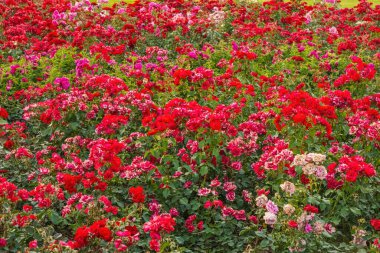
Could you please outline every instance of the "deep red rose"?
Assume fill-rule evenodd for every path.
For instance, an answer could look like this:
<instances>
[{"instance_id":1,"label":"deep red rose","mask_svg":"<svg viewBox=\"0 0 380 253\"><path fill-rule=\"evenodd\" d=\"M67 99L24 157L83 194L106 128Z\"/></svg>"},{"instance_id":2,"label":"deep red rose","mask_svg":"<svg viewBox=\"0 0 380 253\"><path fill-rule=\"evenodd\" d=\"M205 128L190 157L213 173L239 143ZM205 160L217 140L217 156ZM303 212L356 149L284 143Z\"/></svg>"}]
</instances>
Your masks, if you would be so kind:
<instances>
[{"instance_id":1,"label":"deep red rose","mask_svg":"<svg viewBox=\"0 0 380 253\"><path fill-rule=\"evenodd\" d=\"M297 228L298 226L297 222L293 220L290 220L288 223L289 227L293 228Z\"/></svg>"},{"instance_id":2,"label":"deep red rose","mask_svg":"<svg viewBox=\"0 0 380 253\"><path fill-rule=\"evenodd\" d=\"M48 124L50 124L51 123L53 118L52 117L51 113L48 111L45 112L40 115L40 119L43 123Z\"/></svg>"},{"instance_id":3,"label":"deep red rose","mask_svg":"<svg viewBox=\"0 0 380 253\"><path fill-rule=\"evenodd\" d=\"M310 212L313 213L319 213L319 209L316 207L309 204L304 207L304 211Z\"/></svg>"},{"instance_id":4,"label":"deep red rose","mask_svg":"<svg viewBox=\"0 0 380 253\"><path fill-rule=\"evenodd\" d=\"M217 131L221 130L222 124L222 122L220 120L216 119L211 119L209 124L211 129L212 129L216 131Z\"/></svg>"},{"instance_id":5,"label":"deep red rose","mask_svg":"<svg viewBox=\"0 0 380 253\"><path fill-rule=\"evenodd\" d=\"M14 146L14 142L11 140L7 140L4 144L4 148L8 150L9 150Z\"/></svg>"},{"instance_id":6,"label":"deep red rose","mask_svg":"<svg viewBox=\"0 0 380 253\"><path fill-rule=\"evenodd\" d=\"M0 118L7 119L8 119L9 115L6 109L5 109L1 107L0 108Z\"/></svg>"},{"instance_id":7,"label":"deep red rose","mask_svg":"<svg viewBox=\"0 0 380 253\"><path fill-rule=\"evenodd\" d=\"M307 119L307 115L306 115L303 113L297 113L297 114L293 116L293 120L295 123L306 124Z\"/></svg>"},{"instance_id":8,"label":"deep red rose","mask_svg":"<svg viewBox=\"0 0 380 253\"><path fill-rule=\"evenodd\" d=\"M139 232L139 231L136 226L126 226L125 229L130 232L130 233L132 236L138 234Z\"/></svg>"},{"instance_id":9,"label":"deep red rose","mask_svg":"<svg viewBox=\"0 0 380 253\"><path fill-rule=\"evenodd\" d=\"M371 222L372 227L373 226L376 231L380 231L380 219L371 219L370 224Z\"/></svg>"},{"instance_id":10,"label":"deep red rose","mask_svg":"<svg viewBox=\"0 0 380 253\"><path fill-rule=\"evenodd\" d=\"M0 247L5 247L7 244L7 240L4 238L0 238Z\"/></svg>"},{"instance_id":11,"label":"deep red rose","mask_svg":"<svg viewBox=\"0 0 380 253\"><path fill-rule=\"evenodd\" d=\"M310 183L310 179L304 174L302 174L300 179L302 184L305 184L306 185Z\"/></svg>"},{"instance_id":12,"label":"deep red rose","mask_svg":"<svg viewBox=\"0 0 380 253\"><path fill-rule=\"evenodd\" d=\"M66 190L70 193L75 193L76 191L76 186L79 182L81 180L81 176L76 176L68 174L64 174L63 179L64 186L65 190Z\"/></svg>"},{"instance_id":13,"label":"deep red rose","mask_svg":"<svg viewBox=\"0 0 380 253\"><path fill-rule=\"evenodd\" d=\"M101 238L106 241L110 241L112 240L112 236L111 232L108 228L104 227L101 227L98 232L100 238Z\"/></svg>"},{"instance_id":14,"label":"deep red rose","mask_svg":"<svg viewBox=\"0 0 380 253\"><path fill-rule=\"evenodd\" d=\"M258 224L258 220L256 216L252 215L250 217L249 215L249 220L255 224Z\"/></svg>"},{"instance_id":15,"label":"deep red rose","mask_svg":"<svg viewBox=\"0 0 380 253\"><path fill-rule=\"evenodd\" d=\"M346 181L351 182L355 182L357 180L358 174L356 171L352 170L348 170L346 174Z\"/></svg>"},{"instance_id":16,"label":"deep red rose","mask_svg":"<svg viewBox=\"0 0 380 253\"><path fill-rule=\"evenodd\" d=\"M160 251L160 242L158 240L152 239L149 243L150 249L155 251L158 252Z\"/></svg>"},{"instance_id":17,"label":"deep red rose","mask_svg":"<svg viewBox=\"0 0 380 253\"><path fill-rule=\"evenodd\" d=\"M88 242L89 233L89 229L85 226L83 226L78 228L75 234L74 239L76 243L75 247L80 248L86 246Z\"/></svg>"},{"instance_id":18,"label":"deep red rose","mask_svg":"<svg viewBox=\"0 0 380 253\"><path fill-rule=\"evenodd\" d=\"M129 190L129 194L131 195L133 203L143 203L145 200L145 196L143 187L139 186L137 187L131 187Z\"/></svg>"}]
</instances>

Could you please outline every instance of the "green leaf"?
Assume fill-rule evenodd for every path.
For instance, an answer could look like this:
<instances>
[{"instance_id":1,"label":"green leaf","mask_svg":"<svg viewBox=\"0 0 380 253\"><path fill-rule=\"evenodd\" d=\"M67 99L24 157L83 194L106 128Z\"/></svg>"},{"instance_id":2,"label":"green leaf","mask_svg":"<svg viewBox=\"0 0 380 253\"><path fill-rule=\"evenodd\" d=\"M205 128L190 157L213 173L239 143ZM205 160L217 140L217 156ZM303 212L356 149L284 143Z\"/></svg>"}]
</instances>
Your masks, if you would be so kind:
<instances>
[{"instance_id":1,"label":"green leaf","mask_svg":"<svg viewBox=\"0 0 380 253\"><path fill-rule=\"evenodd\" d=\"M208 167L204 166L202 168L201 166L200 173L201 177L202 176L207 174L208 172Z\"/></svg>"},{"instance_id":2,"label":"green leaf","mask_svg":"<svg viewBox=\"0 0 380 253\"><path fill-rule=\"evenodd\" d=\"M192 210L194 211L198 210L201 205L201 203L197 202L195 202L192 206Z\"/></svg>"},{"instance_id":3,"label":"green leaf","mask_svg":"<svg viewBox=\"0 0 380 253\"><path fill-rule=\"evenodd\" d=\"M361 210L356 207L351 207L350 209L352 213L354 213L356 215L361 215Z\"/></svg>"},{"instance_id":4,"label":"green leaf","mask_svg":"<svg viewBox=\"0 0 380 253\"><path fill-rule=\"evenodd\" d=\"M341 209L340 214L342 217L346 218L348 216L349 212L347 207L345 207Z\"/></svg>"},{"instance_id":5,"label":"green leaf","mask_svg":"<svg viewBox=\"0 0 380 253\"><path fill-rule=\"evenodd\" d=\"M263 230L261 231L256 231L255 234L259 237L260 237L264 238L266 235L265 231L266 232L267 231Z\"/></svg>"},{"instance_id":6,"label":"green leaf","mask_svg":"<svg viewBox=\"0 0 380 253\"><path fill-rule=\"evenodd\" d=\"M161 244L160 252L165 252L165 249L169 247L170 247L170 242L165 242Z\"/></svg>"},{"instance_id":7,"label":"green leaf","mask_svg":"<svg viewBox=\"0 0 380 253\"><path fill-rule=\"evenodd\" d=\"M170 192L171 191L167 188L166 187L163 191L163 195L165 199L166 198L169 196Z\"/></svg>"},{"instance_id":8,"label":"green leaf","mask_svg":"<svg viewBox=\"0 0 380 253\"><path fill-rule=\"evenodd\" d=\"M262 242L261 240L260 246L264 248L268 246L269 245L269 241L267 240L263 240Z\"/></svg>"},{"instance_id":9,"label":"green leaf","mask_svg":"<svg viewBox=\"0 0 380 253\"><path fill-rule=\"evenodd\" d=\"M302 172L302 167L298 166L295 168L296 173L297 171L297 175L298 175L302 174L303 170Z\"/></svg>"},{"instance_id":10,"label":"green leaf","mask_svg":"<svg viewBox=\"0 0 380 253\"><path fill-rule=\"evenodd\" d=\"M188 199L186 198L181 198L179 201L180 204L187 205L188 203Z\"/></svg>"},{"instance_id":11,"label":"green leaf","mask_svg":"<svg viewBox=\"0 0 380 253\"><path fill-rule=\"evenodd\" d=\"M54 225L57 225L61 223L62 221L62 217L54 211L48 214L49 218Z\"/></svg>"},{"instance_id":12,"label":"green leaf","mask_svg":"<svg viewBox=\"0 0 380 253\"><path fill-rule=\"evenodd\" d=\"M336 225L338 225L340 223L340 219L337 217L335 217L331 219L330 222Z\"/></svg>"},{"instance_id":13,"label":"green leaf","mask_svg":"<svg viewBox=\"0 0 380 253\"><path fill-rule=\"evenodd\" d=\"M308 198L308 202L311 204L315 205L319 205L320 203L320 202L317 198L313 196L309 196Z\"/></svg>"},{"instance_id":14,"label":"green leaf","mask_svg":"<svg viewBox=\"0 0 380 253\"><path fill-rule=\"evenodd\" d=\"M176 242L177 240L178 244L183 244L184 243L184 239L181 237L176 237Z\"/></svg>"}]
</instances>

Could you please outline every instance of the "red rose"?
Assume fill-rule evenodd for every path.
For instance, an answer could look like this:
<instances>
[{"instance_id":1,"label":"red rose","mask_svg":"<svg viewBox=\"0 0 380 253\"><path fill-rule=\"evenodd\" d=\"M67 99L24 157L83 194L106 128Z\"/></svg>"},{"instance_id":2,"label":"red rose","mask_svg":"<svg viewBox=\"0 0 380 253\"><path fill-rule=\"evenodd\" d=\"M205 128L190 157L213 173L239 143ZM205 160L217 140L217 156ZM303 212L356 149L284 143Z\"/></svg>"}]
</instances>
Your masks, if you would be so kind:
<instances>
[{"instance_id":1,"label":"red rose","mask_svg":"<svg viewBox=\"0 0 380 253\"><path fill-rule=\"evenodd\" d=\"M371 166L365 166L364 171L365 175L368 177L372 177L376 175L376 170Z\"/></svg>"},{"instance_id":2,"label":"red rose","mask_svg":"<svg viewBox=\"0 0 380 253\"><path fill-rule=\"evenodd\" d=\"M5 247L7 244L7 240L4 238L0 238L0 247Z\"/></svg>"},{"instance_id":3,"label":"red rose","mask_svg":"<svg viewBox=\"0 0 380 253\"><path fill-rule=\"evenodd\" d=\"M78 184L81 179L81 176L76 176L68 174L64 174L63 177L63 182L65 190L66 190L70 193L75 193L77 189L76 190L76 185Z\"/></svg>"},{"instance_id":4,"label":"red rose","mask_svg":"<svg viewBox=\"0 0 380 253\"><path fill-rule=\"evenodd\" d=\"M98 232L100 238L101 238L106 241L111 241L112 239L111 231L107 228L105 227L101 227Z\"/></svg>"},{"instance_id":5,"label":"red rose","mask_svg":"<svg viewBox=\"0 0 380 253\"><path fill-rule=\"evenodd\" d=\"M88 242L89 233L89 229L85 226L78 228L75 234L74 239L76 243L75 247L80 248L86 246L86 245Z\"/></svg>"},{"instance_id":6,"label":"red rose","mask_svg":"<svg viewBox=\"0 0 380 253\"><path fill-rule=\"evenodd\" d=\"M348 170L346 174L346 181L351 182L355 182L357 180L358 174L356 171L352 170Z\"/></svg>"},{"instance_id":7,"label":"red rose","mask_svg":"<svg viewBox=\"0 0 380 253\"><path fill-rule=\"evenodd\" d=\"M309 204L304 207L304 211L310 212L313 213L319 213L319 209L316 207Z\"/></svg>"},{"instance_id":8,"label":"red rose","mask_svg":"<svg viewBox=\"0 0 380 253\"><path fill-rule=\"evenodd\" d=\"M374 228L375 230L380 231L380 219L371 219L370 224L371 222L371 224Z\"/></svg>"},{"instance_id":9,"label":"red rose","mask_svg":"<svg viewBox=\"0 0 380 253\"><path fill-rule=\"evenodd\" d=\"M149 242L150 249L155 251L158 252L160 251L160 241L153 239Z\"/></svg>"},{"instance_id":10,"label":"red rose","mask_svg":"<svg viewBox=\"0 0 380 253\"><path fill-rule=\"evenodd\" d=\"M252 215L250 217L249 215L249 220L255 224L258 224L258 220L256 216Z\"/></svg>"},{"instance_id":11,"label":"red rose","mask_svg":"<svg viewBox=\"0 0 380 253\"><path fill-rule=\"evenodd\" d=\"M3 144L5 145L3 145L5 149L9 150L14 146L14 142L12 140L8 140Z\"/></svg>"},{"instance_id":12,"label":"red rose","mask_svg":"<svg viewBox=\"0 0 380 253\"><path fill-rule=\"evenodd\" d=\"M290 220L288 223L289 227L293 228L297 228L298 226L297 222L293 220Z\"/></svg>"},{"instance_id":13,"label":"red rose","mask_svg":"<svg viewBox=\"0 0 380 253\"><path fill-rule=\"evenodd\" d=\"M131 187L129 190L129 194L131 195L133 203L143 203L145 201L145 197L143 187L139 186L137 187Z\"/></svg>"},{"instance_id":14,"label":"red rose","mask_svg":"<svg viewBox=\"0 0 380 253\"><path fill-rule=\"evenodd\" d=\"M302 184L306 185L310 183L310 179L304 174L302 174L300 180Z\"/></svg>"},{"instance_id":15,"label":"red rose","mask_svg":"<svg viewBox=\"0 0 380 253\"><path fill-rule=\"evenodd\" d=\"M297 113L297 114L293 116L293 120L295 123L306 124L307 119L307 115L306 115L303 113Z\"/></svg>"},{"instance_id":16,"label":"red rose","mask_svg":"<svg viewBox=\"0 0 380 253\"><path fill-rule=\"evenodd\" d=\"M211 129L215 130L216 131L222 130L221 129L221 121L216 119L213 119L212 121L211 119L209 124Z\"/></svg>"},{"instance_id":17,"label":"red rose","mask_svg":"<svg viewBox=\"0 0 380 253\"><path fill-rule=\"evenodd\" d=\"M139 233L139 231L136 226L126 226L125 229L130 232L131 236L135 235Z\"/></svg>"},{"instance_id":18,"label":"red rose","mask_svg":"<svg viewBox=\"0 0 380 253\"><path fill-rule=\"evenodd\" d=\"M197 225L198 230L203 230L204 229L204 225L203 221L200 221Z\"/></svg>"},{"instance_id":19,"label":"red rose","mask_svg":"<svg viewBox=\"0 0 380 253\"><path fill-rule=\"evenodd\" d=\"M0 108L0 118L7 119L8 119L9 115L6 109L5 109L1 107Z\"/></svg>"}]
</instances>

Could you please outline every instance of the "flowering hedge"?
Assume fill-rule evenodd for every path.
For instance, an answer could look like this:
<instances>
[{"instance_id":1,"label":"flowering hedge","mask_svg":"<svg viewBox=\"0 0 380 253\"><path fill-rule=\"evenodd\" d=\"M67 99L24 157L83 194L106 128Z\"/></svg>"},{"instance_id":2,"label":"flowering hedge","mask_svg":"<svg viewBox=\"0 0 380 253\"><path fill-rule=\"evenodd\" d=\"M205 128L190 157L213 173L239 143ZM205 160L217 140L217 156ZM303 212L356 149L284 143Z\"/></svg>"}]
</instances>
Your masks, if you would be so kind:
<instances>
[{"instance_id":1,"label":"flowering hedge","mask_svg":"<svg viewBox=\"0 0 380 253\"><path fill-rule=\"evenodd\" d=\"M148 2L144 0L128 5L122 3L111 7L85 0L76 3L66 0L5 0L0 5L0 84L0 251L11 252L314 252L377 252L380 248L380 179L378 175L380 163L380 135L379 34L380 9L363 0L354 9L342 9L337 5L322 3L310 7L300 1L255 3L227 0Z\"/></svg>"}]
</instances>

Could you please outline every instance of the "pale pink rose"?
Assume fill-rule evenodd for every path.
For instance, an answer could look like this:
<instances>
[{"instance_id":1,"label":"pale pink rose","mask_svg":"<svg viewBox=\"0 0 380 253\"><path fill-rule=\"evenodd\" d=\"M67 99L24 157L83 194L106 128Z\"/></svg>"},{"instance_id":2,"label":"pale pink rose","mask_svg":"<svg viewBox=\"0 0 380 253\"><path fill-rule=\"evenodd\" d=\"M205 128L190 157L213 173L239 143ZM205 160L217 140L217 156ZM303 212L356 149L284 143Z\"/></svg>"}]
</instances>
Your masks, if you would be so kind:
<instances>
[{"instance_id":1,"label":"pale pink rose","mask_svg":"<svg viewBox=\"0 0 380 253\"><path fill-rule=\"evenodd\" d=\"M276 204L270 200L266 203L266 209L269 213L270 212L274 214L277 214L278 212L278 208Z\"/></svg>"},{"instance_id":2,"label":"pale pink rose","mask_svg":"<svg viewBox=\"0 0 380 253\"><path fill-rule=\"evenodd\" d=\"M266 204L268 200L268 199L265 194L264 196L263 194L259 196L258 196L255 201L256 202L256 206L261 207L265 207Z\"/></svg>"},{"instance_id":3,"label":"pale pink rose","mask_svg":"<svg viewBox=\"0 0 380 253\"><path fill-rule=\"evenodd\" d=\"M277 220L277 218L276 214L269 212L265 212L265 213L264 217L263 217L266 224L271 225L275 224Z\"/></svg>"},{"instance_id":4,"label":"pale pink rose","mask_svg":"<svg viewBox=\"0 0 380 253\"><path fill-rule=\"evenodd\" d=\"M280 185L281 189L285 192L291 195L294 194L294 193L296 189L294 184L288 181L285 181L284 183Z\"/></svg>"},{"instance_id":5,"label":"pale pink rose","mask_svg":"<svg viewBox=\"0 0 380 253\"><path fill-rule=\"evenodd\" d=\"M295 209L291 204L286 204L285 206L284 204L283 210L285 214L290 215L294 213Z\"/></svg>"}]
</instances>

